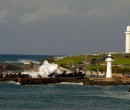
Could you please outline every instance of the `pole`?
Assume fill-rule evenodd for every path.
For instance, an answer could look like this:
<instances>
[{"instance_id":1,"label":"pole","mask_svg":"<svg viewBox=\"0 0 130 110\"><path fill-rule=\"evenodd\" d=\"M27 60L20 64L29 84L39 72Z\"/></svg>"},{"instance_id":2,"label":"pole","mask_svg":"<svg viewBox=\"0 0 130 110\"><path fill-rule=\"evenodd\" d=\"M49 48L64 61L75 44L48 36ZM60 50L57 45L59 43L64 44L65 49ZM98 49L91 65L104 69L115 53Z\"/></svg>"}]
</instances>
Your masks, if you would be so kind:
<instances>
[{"instance_id":1,"label":"pole","mask_svg":"<svg viewBox=\"0 0 130 110\"><path fill-rule=\"evenodd\" d=\"M4 70L4 78L6 75L6 66L3 66Z\"/></svg>"}]
</instances>

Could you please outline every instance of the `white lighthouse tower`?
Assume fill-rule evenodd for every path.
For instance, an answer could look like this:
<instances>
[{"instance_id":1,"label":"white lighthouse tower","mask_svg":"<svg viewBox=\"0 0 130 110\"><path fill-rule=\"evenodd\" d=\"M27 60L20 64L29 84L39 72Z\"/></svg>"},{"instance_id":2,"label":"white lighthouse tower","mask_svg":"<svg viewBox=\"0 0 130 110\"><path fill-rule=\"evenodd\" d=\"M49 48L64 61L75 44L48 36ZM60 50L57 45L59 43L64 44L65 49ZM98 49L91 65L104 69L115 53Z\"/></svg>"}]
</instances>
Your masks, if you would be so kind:
<instances>
[{"instance_id":1,"label":"white lighthouse tower","mask_svg":"<svg viewBox=\"0 0 130 110\"><path fill-rule=\"evenodd\" d=\"M106 59L107 65L106 78L112 78L112 62L113 60L111 54L110 56L110 52Z\"/></svg>"},{"instance_id":2,"label":"white lighthouse tower","mask_svg":"<svg viewBox=\"0 0 130 110\"><path fill-rule=\"evenodd\" d=\"M126 36L126 51L125 49L126 53L130 53L130 26L127 26L127 31L125 32Z\"/></svg>"}]
</instances>

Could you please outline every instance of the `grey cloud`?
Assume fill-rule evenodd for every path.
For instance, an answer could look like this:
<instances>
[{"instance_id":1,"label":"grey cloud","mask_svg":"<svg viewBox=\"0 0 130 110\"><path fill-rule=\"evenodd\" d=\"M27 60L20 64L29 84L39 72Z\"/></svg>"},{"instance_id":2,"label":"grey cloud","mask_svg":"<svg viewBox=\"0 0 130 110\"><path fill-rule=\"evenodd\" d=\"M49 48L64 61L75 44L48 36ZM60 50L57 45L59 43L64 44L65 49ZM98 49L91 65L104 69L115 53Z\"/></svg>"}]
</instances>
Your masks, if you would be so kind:
<instances>
[{"instance_id":1,"label":"grey cloud","mask_svg":"<svg viewBox=\"0 0 130 110\"><path fill-rule=\"evenodd\" d=\"M18 20L18 22L22 23L26 22L24 23L36 22L40 20L54 20L66 18L71 19L85 19L93 17L98 17L100 18L105 17L107 18L113 16L119 16L120 14L120 12L125 12L122 10L127 10L129 7L130 0L109 0L86 0L78 1L80 0L36 0L2 0L2 6L3 8L0 14L2 17L3 18L10 20L14 19ZM3 19L0 20L2 22Z\"/></svg>"},{"instance_id":2,"label":"grey cloud","mask_svg":"<svg viewBox=\"0 0 130 110\"><path fill-rule=\"evenodd\" d=\"M129 6L130 2L129 0L0 0L0 31L1 35L0 46L0 51L3 53L25 53L30 54L28 53L35 54L69 54L78 53L95 52L118 51L124 51L125 33L126 26L130 24L130 13L129 15L130 10ZM2 45L6 43L9 48L3 49ZM116 39L118 41L115 43Z\"/></svg>"}]
</instances>

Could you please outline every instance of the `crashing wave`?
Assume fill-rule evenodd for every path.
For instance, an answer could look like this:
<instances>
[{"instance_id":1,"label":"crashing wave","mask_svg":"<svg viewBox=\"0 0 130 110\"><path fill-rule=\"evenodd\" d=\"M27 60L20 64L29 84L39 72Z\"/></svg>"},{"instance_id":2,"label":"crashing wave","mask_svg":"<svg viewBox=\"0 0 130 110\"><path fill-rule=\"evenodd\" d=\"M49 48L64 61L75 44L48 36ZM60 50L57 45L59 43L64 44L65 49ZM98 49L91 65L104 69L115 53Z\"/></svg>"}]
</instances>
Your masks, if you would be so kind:
<instances>
[{"instance_id":1,"label":"crashing wave","mask_svg":"<svg viewBox=\"0 0 130 110\"><path fill-rule=\"evenodd\" d=\"M29 76L33 78L42 77L48 77L49 75L53 73L56 74L60 74L61 73L59 69L58 70L58 65L53 63L51 65L46 59L40 67L39 66L38 72L32 71L26 71L21 73L24 74L29 74Z\"/></svg>"}]
</instances>

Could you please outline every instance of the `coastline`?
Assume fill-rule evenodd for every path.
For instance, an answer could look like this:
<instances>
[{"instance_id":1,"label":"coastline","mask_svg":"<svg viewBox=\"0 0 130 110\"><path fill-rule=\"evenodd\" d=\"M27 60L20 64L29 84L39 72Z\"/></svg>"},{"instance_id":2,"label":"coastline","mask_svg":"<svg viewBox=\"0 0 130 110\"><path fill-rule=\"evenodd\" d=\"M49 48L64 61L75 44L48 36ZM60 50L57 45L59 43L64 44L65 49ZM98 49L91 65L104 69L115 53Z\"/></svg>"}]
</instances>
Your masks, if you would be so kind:
<instances>
[{"instance_id":1,"label":"coastline","mask_svg":"<svg viewBox=\"0 0 130 110\"><path fill-rule=\"evenodd\" d=\"M36 65L32 63L25 65L24 64L22 69L21 66L17 65L19 66L9 63L9 65L7 62L7 65L3 64L1 66L1 73L0 82L4 82L11 81L18 82L22 85L26 85L41 84L52 84L65 82L76 83L83 83L83 85L99 85L103 86L116 85L130 85L130 78L125 76L125 74L119 74L117 70L116 73L118 74L113 74L113 78L104 78L105 76L106 75L101 72L101 75L100 72L97 68L96 71L90 71L92 70L82 72L82 74L78 74L78 76L77 77L77 73L69 72L72 68L70 69L66 69L66 67L63 67L59 66L58 69L60 69L62 71L62 75L58 75L58 77L53 76L53 74L50 74L49 78L40 78L42 77L36 78L30 78L30 76L26 76L26 74L24 74L23 78L21 75L21 71L28 70L33 70L37 69L42 65ZM82 68L83 70L84 65L80 65L80 63L78 66L76 65L78 69L78 73L80 73L80 68ZM8 74L8 70L18 70L17 73L15 71L15 75L13 72ZM5 77L1 77L6 73L7 72L6 76ZM6 72L3 67L3 66L6 66ZM71 74L66 74L66 72L70 73ZM69 61L72 61L70 57ZM62 61L62 65L64 62L65 61ZM73 59L74 62L74 57L72 57ZM82 56L83 58L85 57L83 56ZM96 58L95 55L94 58ZM106 71L105 68L104 71ZM49 63L52 64L54 63ZM47 64L49 64L48 62ZM46 69L45 67L44 69ZM118 69L117 67L116 69ZM64 73L65 71L65 75ZM128 58L127 59L128 61ZM68 60L67 61L68 63ZM56 63L57 65L57 62ZM76 72L76 69L75 70Z\"/></svg>"},{"instance_id":2,"label":"coastline","mask_svg":"<svg viewBox=\"0 0 130 110\"><path fill-rule=\"evenodd\" d=\"M13 81L17 83L20 83L22 85L33 85L48 84L55 84L64 82L77 83L83 83L83 85L96 85L105 86L120 85L130 85L130 78L124 78L126 77L118 78L82 78L68 77L64 77L48 78L20 78L17 77L13 78L0 78L0 82L4 82Z\"/></svg>"}]
</instances>

